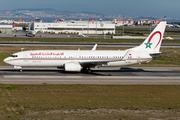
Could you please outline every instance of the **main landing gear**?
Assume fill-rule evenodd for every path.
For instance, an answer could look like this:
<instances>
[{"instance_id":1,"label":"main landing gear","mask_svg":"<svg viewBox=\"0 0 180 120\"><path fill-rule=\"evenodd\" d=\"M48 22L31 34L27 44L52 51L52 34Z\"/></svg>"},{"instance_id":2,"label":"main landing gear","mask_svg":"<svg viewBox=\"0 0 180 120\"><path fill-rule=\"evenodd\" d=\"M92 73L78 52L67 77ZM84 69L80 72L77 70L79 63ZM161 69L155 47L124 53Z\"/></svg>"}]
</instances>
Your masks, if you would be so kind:
<instances>
[{"instance_id":1,"label":"main landing gear","mask_svg":"<svg viewBox=\"0 0 180 120\"><path fill-rule=\"evenodd\" d=\"M81 72L87 73L91 74L92 72L93 71L89 68L83 68Z\"/></svg>"},{"instance_id":2,"label":"main landing gear","mask_svg":"<svg viewBox=\"0 0 180 120\"><path fill-rule=\"evenodd\" d=\"M93 72L91 71L93 70L89 69L86 71L90 74Z\"/></svg>"}]
</instances>

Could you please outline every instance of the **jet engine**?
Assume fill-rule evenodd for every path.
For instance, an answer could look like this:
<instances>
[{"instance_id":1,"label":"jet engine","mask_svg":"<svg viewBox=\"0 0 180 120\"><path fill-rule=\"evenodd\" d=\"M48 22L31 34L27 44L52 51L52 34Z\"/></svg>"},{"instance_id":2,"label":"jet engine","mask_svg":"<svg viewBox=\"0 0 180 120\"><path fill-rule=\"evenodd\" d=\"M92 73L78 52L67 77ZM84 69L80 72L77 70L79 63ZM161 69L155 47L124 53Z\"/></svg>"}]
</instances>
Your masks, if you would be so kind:
<instances>
[{"instance_id":1,"label":"jet engine","mask_svg":"<svg viewBox=\"0 0 180 120\"><path fill-rule=\"evenodd\" d=\"M82 66L78 63L65 63L64 66L64 71L69 72L80 72L82 68Z\"/></svg>"}]
</instances>

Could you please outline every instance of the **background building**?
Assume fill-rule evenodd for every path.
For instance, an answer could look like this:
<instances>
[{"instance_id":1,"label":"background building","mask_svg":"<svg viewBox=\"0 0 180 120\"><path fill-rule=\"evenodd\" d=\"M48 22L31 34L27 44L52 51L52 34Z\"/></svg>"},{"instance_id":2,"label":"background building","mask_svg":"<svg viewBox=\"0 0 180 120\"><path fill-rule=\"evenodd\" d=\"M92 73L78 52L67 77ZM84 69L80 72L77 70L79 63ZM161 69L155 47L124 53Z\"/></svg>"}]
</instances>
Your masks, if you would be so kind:
<instances>
[{"instance_id":1,"label":"background building","mask_svg":"<svg viewBox=\"0 0 180 120\"><path fill-rule=\"evenodd\" d=\"M94 23L86 21L76 22L69 22L65 21L67 22L52 23L38 22L33 22L31 25L31 30L35 30L37 32L39 31L45 33L43 32L64 33L72 33L76 34L74 33L91 34L109 34L107 33L112 34L116 33L115 32L115 24L114 24L107 22L102 22L98 21L97 24L95 21Z\"/></svg>"},{"instance_id":2,"label":"background building","mask_svg":"<svg viewBox=\"0 0 180 120\"><path fill-rule=\"evenodd\" d=\"M112 20L112 23L117 25L115 26L117 27L125 25L130 26L134 24L134 20L130 19L126 20L119 19L116 19Z\"/></svg>"},{"instance_id":3,"label":"background building","mask_svg":"<svg viewBox=\"0 0 180 120\"><path fill-rule=\"evenodd\" d=\"M5 33L12 32L12 25L0 25L0 33Z\"/></svg>"}]
</instances>

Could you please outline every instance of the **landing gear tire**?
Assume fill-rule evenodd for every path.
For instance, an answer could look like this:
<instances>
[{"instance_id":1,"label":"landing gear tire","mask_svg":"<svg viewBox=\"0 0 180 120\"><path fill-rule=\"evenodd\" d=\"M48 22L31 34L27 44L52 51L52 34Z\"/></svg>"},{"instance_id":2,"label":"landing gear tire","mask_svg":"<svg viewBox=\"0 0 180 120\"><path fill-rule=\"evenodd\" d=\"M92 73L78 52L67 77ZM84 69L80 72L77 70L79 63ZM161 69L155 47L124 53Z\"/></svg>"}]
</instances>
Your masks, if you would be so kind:
<instances>
[{"instance_id":1,"label":"landing gear tire","mask_svg":"<svg viewBox=\"0 0 180 120\"><path fill-rule=\"evenodd\" d=\"M89 68L83 68L81 72L87 73L91 74L89 73L92 73L92 70Z\"/></svg>"},{"instance_id":2,"label":"landing gear tire","mask_svg":"<svg viewBox=\"0 0 180 120\"><path fill-rule=\"evenodd\" d=\"M91 71L93 70L89 69L87 71L89 74L93 72Z\"/></svg>"}]
</instances>

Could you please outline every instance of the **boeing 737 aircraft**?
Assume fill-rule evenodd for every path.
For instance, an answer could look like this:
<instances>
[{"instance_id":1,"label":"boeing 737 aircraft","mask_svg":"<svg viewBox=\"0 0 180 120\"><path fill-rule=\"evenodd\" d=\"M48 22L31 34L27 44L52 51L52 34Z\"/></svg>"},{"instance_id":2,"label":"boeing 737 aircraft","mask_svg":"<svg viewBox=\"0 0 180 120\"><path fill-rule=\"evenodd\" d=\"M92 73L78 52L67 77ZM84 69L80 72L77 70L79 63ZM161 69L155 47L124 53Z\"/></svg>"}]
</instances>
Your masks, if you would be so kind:
<instances>
[{"instance_id":1,"label":"boeing 737 aircraft","mask_svg":"<svg viewBox=\"0 0 180 120\"><path fill-rule=\"evenodd\" d=\"M22 69L22 67L29 66L34 66L41 67L45 66L48 67L52 67L63 68L64 71L73 72L79 72L82 70L87 70L87 72L91 73L91 69L90 68L106 66L120 66L118 67L136 64L144 62L148 62L155 58L156 58L160 57L162 53L159 51L161 44L166 25L166 22L160 22L157 26L153 31L146 39L142 44L136 47L125 50L116 50L118 51L111 50L96 50L97 45L94 46L92 50L41 50L23 51L12 54L11 56L3 60L6 63L14 66L14 68Z\"/></svg>"},{"instance_id":2,"label":"boeing 737 aircraft","mask_svg":"<svg viewBox=\"0 0 180 120\"><path fill-rule=\"evenodd\" d=\"M28 30L26 34L26 36L30 35L35 36L36 32L37 31L31 30L30 30L32 22L33 24L33 19L29 24L28 26Z\"/></svg>"}]
</instances>

